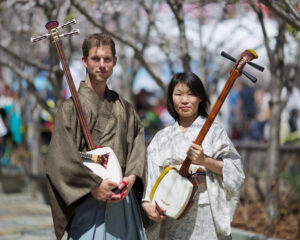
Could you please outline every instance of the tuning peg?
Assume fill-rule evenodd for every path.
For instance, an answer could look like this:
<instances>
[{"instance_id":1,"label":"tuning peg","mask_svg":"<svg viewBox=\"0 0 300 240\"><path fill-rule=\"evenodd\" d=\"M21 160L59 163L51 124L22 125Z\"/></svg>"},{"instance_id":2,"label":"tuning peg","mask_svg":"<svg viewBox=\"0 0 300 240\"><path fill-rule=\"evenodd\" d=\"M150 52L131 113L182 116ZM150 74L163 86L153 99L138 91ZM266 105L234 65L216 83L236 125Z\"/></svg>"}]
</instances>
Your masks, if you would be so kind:
<instances>
[{"instance_id":1,"label":"tuning peg","mask_svg":"<svg viewBox=\"0 0 300 240\"><path fill-rule=\"evenodd\" d=\"M33 43L47 38L51 36L51 34L45 34L45 35L33 37L31 37L31 42Z\"/></svg>"},{"instance_id":2,"label":"tuning peg","mask_svg":"<svg viewBox=\"0 0 300 240\"><path fill-rule=\"evenodd\" d=\"M60 38L70 36L77 34L81 34L80 33L79 29L75 30L74 30L68 33L66 33L59 35Z\"/></svg>"},{"instance_id":3,"label":"tuning peg","mask_svg":"<svg viewBox=\"0 0 300 240\"><path fill-rule=\"evenodd\" d=\"M264 71L264 67L263 67L252 62L247 62L247 64L248 64L262 72Z\"/></svg>"},{"instance_id":4,"label":"tuning peg","mask_svg":"<svg viewBox=\"0 0 300 240\"><path fill-rule=\"evenodd\" d=\"M257 81L257 78L256 78L247 72L243 70L240 72L243 74L254 83L258 82Z\"/></svg>"},{"instance_id":5,"label":"tuning peg","mask_svg":"<svg viewBox=\"0 0 300 240\"><path fill-rule=\"evenodd\" d=\"M236 62L236 59L232 57L232 56L227 53L223 51L221 52L221 56L222 56L234 62Z\"/></svg>"},{"instance_id":6,"label":"tuning peg","mask_svg":"<svg viewBox=\"0 0 300 240\"><path fill-rule=\"evenodd\" d=\"M69 25L77 24L76 23L76 19L75 18L73 19L69 21L68 21L61 26L59 27L62 28L63 28Z\"/></svg>"},{"instance_id":7,"label":"tuning peg","mask_svg":"<svg viewBox=\"0 0 300 240\"><path fill-rule=\"evenodd\" d=\"M248 62L246 63L253 67L259 70L260 71L264 71L264 67L261 66L252 62ZM234 62L236 62L236 59L231 56L227 53L223 51L221 52L221 56L222 56Z\"/></svg>"}]
</instances>

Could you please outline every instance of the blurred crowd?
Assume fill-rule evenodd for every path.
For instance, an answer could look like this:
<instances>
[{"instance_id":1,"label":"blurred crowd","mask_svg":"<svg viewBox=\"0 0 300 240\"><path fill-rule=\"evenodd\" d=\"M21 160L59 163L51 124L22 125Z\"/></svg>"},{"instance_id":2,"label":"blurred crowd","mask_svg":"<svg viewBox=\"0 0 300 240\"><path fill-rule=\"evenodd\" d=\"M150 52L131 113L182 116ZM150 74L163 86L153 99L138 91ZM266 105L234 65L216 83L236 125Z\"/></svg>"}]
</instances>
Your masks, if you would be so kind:
<instances>
[{"instance_id":1,"label":"blurred crowd","mask_svg":"<svg viewBox=\"0 0 300 240\"><path fill-rule=\"evenodd\" d=\"M18 151L23 148L22 140L23 142L23 127L21 119L21 111L20 106L18 103L18 95L16 91L12 91L7 85L0 81L0 166L19 165L24 165L21 163L17 162L19 158L16 156L22 151Z\"/></svg>"},{"instance_id":2,"label":"blurred crowd","mask_svg":"<svg viewBox=\"0 0 300 240\"><path fill-rule=\"evenodd\" d=\"M247 84L241 81L237 81L234 85L233 88L228 97L229 110L230 114L229 119L222 119L226 126L232 140L251 141L266 141L268 137L268 133L267 128L270 115L269 108L270 94L265 91L263 87L254 87Z\"/></svg>"}]
</instances>

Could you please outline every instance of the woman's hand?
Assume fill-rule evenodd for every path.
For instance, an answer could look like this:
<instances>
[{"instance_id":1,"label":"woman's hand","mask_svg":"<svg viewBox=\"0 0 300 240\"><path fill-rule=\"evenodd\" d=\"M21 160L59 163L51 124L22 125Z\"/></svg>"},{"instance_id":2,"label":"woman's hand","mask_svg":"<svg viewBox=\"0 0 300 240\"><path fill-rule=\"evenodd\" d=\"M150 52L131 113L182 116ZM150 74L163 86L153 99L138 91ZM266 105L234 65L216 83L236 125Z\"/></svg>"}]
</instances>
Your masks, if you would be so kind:
<instances>
[{"instance_id":1,"label":"woman's hand","mask_svg":"<svg viewBox=\"0 0 300 240\"><path fill-rule=\"evenodd\" d=\"M159 222L166 218L165 211L164 209L160 208L157 204L156 202L154 205L154 203L146 201L144 201L143 203L142 201L142 206L149 218L150 219L156 222Z\"/></svg>"},{"instance_id":2,"label":"woman's hand","mask_svg":"<svg viewBox=\"0 0 300 240\"><path fill-rule=\"evenodd\" d=\"M223 168L224 164L222 159L216 159L206 156L203 151L202 146L192 143L190 147L187 152L188 159L189 158L192 162L194 164L198 164L203 166L213 172L222 176L223 174Z\"/></svg>"},{"instance_id":3,"label":"woman's hand","mask_svg":"<svg viewBox=\"0 0 300 240\"><path fill-rule=\"evenodd\" d=\"M198 145L194 143L193 142L187 152L187 154L188 158L193 162L191 163L202 165L204 166L205 164L205 156L201 145Z\"/></svg>"}]
</instances>

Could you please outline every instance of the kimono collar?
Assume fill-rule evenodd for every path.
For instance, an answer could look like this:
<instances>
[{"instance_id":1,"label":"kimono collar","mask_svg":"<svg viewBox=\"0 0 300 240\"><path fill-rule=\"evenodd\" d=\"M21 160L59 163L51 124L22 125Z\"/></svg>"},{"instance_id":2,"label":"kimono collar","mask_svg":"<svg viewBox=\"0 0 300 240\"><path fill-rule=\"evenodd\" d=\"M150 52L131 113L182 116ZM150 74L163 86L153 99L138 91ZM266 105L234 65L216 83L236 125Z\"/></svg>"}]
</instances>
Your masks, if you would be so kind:
<instances>
[{"instance_id":1,"label":"kimono collar","mask_svg":"<svg viewBox=\"0 0 300 240\"><path fill-rule=\"evenodd\" d=\"M90 105L92 110L93 109L100 109L107 110L109 113L112 109L111 103L112 104L114 100L110 90L109 90L107 86L106 87L104 94L104 99L105 100L101 101L96 93L83 81L79 83L80 84L78 92L80 95L84 97L84 101L87 101Z\"/></svg>"},{"instance_id":2,"label":"kimono collar","mask_svg":"<svg viewBox=\"0 0 300 240\"><path fill-rule=\"evenodd\" d=\"M180 131L181 134L185 135L190 132L194 134L191 134L197 136L200 130L204 123L205 120L206 119L200 116L198 116L194 121L191 126L187 129L187 130L184 134L180 129L180 127L178 121L175 122L173 126L174 129L172 130L176 131Z\"/></svg>"}]
</instances>

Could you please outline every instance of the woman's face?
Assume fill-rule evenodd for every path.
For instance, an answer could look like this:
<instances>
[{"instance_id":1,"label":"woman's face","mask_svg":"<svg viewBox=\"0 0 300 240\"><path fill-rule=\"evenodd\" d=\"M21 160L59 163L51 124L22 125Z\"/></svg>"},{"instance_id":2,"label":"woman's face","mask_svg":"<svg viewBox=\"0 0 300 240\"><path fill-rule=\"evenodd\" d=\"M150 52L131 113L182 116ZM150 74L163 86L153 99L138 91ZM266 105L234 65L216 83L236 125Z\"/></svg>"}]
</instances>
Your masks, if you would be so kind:
<instances>
[{"instance_id":1,"label":"woman's face","mask_svg":"<svg viewBox=\"0 0 300 240\"><path fill-rule=\"evenodd\" d=\"M197 96L195 96L187 85L183 83L177 83L174 88L172 96L174 107L179 116L179 121L186 120L193 120L197 118L198 114L198 110L199 104L202 100Z\"/></svg>"}]
</instances>

